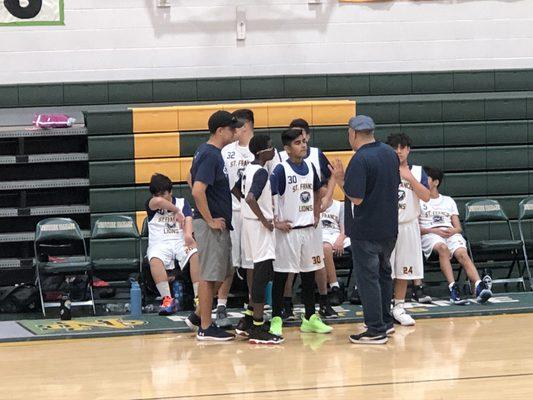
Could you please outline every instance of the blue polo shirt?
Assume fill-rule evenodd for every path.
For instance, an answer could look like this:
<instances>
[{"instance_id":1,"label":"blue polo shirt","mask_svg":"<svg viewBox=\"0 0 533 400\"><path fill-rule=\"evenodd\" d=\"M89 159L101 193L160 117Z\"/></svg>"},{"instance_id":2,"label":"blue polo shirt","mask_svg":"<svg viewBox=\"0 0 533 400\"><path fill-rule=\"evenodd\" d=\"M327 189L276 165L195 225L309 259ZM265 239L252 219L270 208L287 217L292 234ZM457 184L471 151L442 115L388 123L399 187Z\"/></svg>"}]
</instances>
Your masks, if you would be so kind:
<instances>
[{"instance_id":1,"label":"blue polo shirt","mask_svg":"<svg viewBox=\"0 0 533 400\"><path fill-rule=\"evenodd\" d=\"M354 205L349 199L345 199L345 226L346 234L354 240L383 240L396 238L398 233L398 187L400 183L399 160L394 150L389 146L377 141L361 147L351 159L345 173L344 190L347 196L354 198L362 198L363 202L358 206Z\"/></svg>"},{"instance_id":2,"label":"blue polo shirt","mask_svg":"<svg viewBox=\"0 0 533 400\"><path fill-rule=\"evenodd\" d=\"M207 185L206 194L208 206L213 218L224 218L228 229L233 230L231 223L232 217L232 204L228 178L220 148L207 143L202 143L198 148L194 156L191 168L191 177L193 185L197 180ZM194 219L203 218L196 207L193 217Z\"/></svg>"}]
</instances>

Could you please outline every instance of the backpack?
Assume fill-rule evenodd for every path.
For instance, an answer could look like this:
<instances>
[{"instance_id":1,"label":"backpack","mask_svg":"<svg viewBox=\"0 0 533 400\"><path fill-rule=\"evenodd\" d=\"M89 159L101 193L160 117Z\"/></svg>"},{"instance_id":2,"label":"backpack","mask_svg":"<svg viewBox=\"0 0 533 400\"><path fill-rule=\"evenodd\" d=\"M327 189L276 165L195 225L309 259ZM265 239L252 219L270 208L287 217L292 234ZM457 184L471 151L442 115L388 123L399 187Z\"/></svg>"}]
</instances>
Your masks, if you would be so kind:
<instances>
[{"instance_id":1,"label":"backpack","mask_svg":"<svg viewBox=\"0 0 533 400\"><path fill-rule=\"evenodd\" d=\"M0 312L5 313L15 313L30 312L34 311L40 307L40 301L37 288L33 285L24 283L19 285L4 287L0 288Z\"/></svg>"}]
</instances>

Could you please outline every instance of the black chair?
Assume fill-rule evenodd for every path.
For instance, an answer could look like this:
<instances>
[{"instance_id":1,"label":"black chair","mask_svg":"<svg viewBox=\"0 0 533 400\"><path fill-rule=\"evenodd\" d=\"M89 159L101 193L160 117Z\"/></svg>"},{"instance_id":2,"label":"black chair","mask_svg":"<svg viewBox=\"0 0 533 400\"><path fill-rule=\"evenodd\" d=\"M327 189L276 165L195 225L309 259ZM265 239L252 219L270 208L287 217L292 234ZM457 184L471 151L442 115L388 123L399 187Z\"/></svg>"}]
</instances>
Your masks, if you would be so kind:
<instances>
[{"instance_id":1,"label":"black chair","mask_svg":"<svg viewBox=\"0 0 533 400\"><path fill-rule=\"evenodd\" d=\"M91 258L94 271L126 273L142 273L142 257L140 236L135 222L131 217L123 215L108 215L99 218L94 225L91 236ZM111 283L112 285L129 283L128 279Z\"/></svg>"},{"instance_id":2,"label":"black chair","mask_svg":"<svg viewBox=\"0 0 533 400\"><path fill-rule=\"evenodd\" d=\"M533 283L531 277L531 273L529 267L528 250L533 249L533 240L526 240L524 233L524 222L533 220L533 195L522 200L519 204L519 217L518 222L520 238L523 244L523 249L525 260L525 271L527 276L529 280L530 288L533 289Z\"/></svg>"},{"instance_id":3,"label":"black chair","mask_svg":"<svg viewBox=\"0 0 533 400\"><path fill-rule=\"evenodd\" d=\"M492 283L520 283L525 291L526 289L524 273L529 274L523 242L515 238L510 221L498 202L499 201L488 199L469 201L465 206L466 211L464 225L465 233L468 239L468 249L473 262L482 263L489 269L508 268L508 272L505 278L497 279L493 279ZM506 224L507 238L495 239L473 240L469 233L475 224L489 224L499 222ZM515 266L519 272L517 277L512 277ZM525 268L521 268L520 261L524 262Z\"/></svg>"},{"instance_id":4,"label":"black chair","mask_svg":"<svg viewBox=\"0 0 533 400\"><path fill-rule=\"evenodd\" d=\"M72 306L92 304L93 313L95 314L95 305L92 287L92 264L88 255L84 237L77 223L69 218L49 218L39 222L36 227L34 243L35 265L36 283L39 289L42 307L43 316L46 316L45 307L59 306L57 302L45 303L44 298L42 282L44 276L55 275L85 275L88 277L87 282L91 297L90 301L72 301Z\"/></svg>"}]
</instances>

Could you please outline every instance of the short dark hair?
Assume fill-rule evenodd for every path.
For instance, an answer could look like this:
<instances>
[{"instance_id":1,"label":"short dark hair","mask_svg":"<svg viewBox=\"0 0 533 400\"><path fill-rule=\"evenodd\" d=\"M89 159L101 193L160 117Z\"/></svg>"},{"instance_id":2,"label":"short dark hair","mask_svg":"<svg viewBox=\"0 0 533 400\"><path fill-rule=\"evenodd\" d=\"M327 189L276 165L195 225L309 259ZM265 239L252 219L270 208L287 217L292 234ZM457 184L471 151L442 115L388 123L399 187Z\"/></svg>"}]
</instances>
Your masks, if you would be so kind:
<instances>
[{"instance_id":1,"label":"short dark hair","mask_svg":"<svg viewBox=\"0 0 533 400\"><path fill-rule=\"evenodd\" d=\"M283 145L286 146L290 145L293 141L303 134L301 129L292 129L290 128L282 132L281 138L282 142Z\"/></svg>"},{"instance_id":2,"label":"short dark hair","mask_svg":"<svg viewBox=\"0 0 533 400\"><path fill-rule=\"evenodd\" d=\"M297 118L299 119L295 119L290 123L289 128L300 128L304 130L307 134L310 134L310 127L307 121L301 118Z\"/></svg>"},{"instance_id":3,"label":"short dark hair","mask_svg":"<svg viewBox=\"0 0 533 400\"><path fill-rule=\"evenodd\" d=\"M423 168L427 175L433 180L437 180L439 181L438 188L442 184L444 176L443 172L440 169L431 167L424 166Z\"/></svg>"},{"instance_id":4,"label":"short dark hair","mask_svg":"<svg viewBox=\"0 0 533 400\"><path fill-rule=\"evenodd\" d=\"M269 143L271 140L269 136L264 134L257 134L252 137L249 143L249 149L252 154L257 155L258 152L266 149L269 148Z\"/></svg>"},{"instance_id":5,"label":"short dark hair","mask_svg":"<svg viewBox=\"0 0 533 400\"><path fill-rule=\"evenodd\" d=\"M172 192L172 181L168 177L164 175L159 173L155 173L151 177L149 189L152 195L154 195L166 192Z\"/></svg>"},{"instance_id":6,"label":"short dark hair","mask_svg":"<svg viewBox=\"0 0 533 400\"><path fill-rule=\"evenodd\" d=\"M252 110L248 109L240 109L233 112L233 115L240 120L247 121L251 123L253 126L254 122L254 114Z\"/></svg>"},{"instance_id":7,"label":"short dark hair","mask_svg":"<svg viewBox=\"0 0 533 400\"><path fill-rule=\"evenodd\" d=\"M399 147L411 147L412 145L412 141L410 137L404 133L398 133L394 134L390 134L387 138L387 144L393 148L395 149Z\"/></svg>"}]
</instances>

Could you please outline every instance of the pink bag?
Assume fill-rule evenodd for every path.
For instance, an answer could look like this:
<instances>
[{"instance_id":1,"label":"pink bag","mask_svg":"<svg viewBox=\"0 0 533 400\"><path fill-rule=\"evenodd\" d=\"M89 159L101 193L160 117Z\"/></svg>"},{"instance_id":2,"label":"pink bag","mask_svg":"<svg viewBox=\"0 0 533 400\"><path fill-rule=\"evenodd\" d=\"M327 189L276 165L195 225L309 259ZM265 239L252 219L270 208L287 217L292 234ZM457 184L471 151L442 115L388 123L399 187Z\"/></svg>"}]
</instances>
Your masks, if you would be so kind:
<instances>
[{"instance_id":1,"label":"pink bag","mask_svg":"<svg viewBox=\"0 0 533 400\"><path fill-rule=\"evenodd\" d=\"M44 129L51 128L67 128L72 126L76 122L75 118L70 117L64 114L36 114L34 117L33 124L36 128L40 128Z\"/></svg>"}]
</instances>

